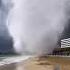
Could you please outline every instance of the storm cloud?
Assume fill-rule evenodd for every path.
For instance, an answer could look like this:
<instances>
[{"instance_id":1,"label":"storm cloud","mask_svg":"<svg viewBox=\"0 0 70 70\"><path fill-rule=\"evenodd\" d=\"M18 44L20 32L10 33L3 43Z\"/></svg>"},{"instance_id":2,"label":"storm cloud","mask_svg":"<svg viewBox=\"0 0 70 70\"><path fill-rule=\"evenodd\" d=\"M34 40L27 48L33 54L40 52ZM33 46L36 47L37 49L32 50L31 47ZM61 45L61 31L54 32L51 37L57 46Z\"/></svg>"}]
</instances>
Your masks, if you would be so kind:
<instances>
[{"instance_id":1,"label":"storm cloud","mask_svg":"<svg viewBox=\"0 0 70 70\"><path fill-rule=\"evenodd\" d=\"M13 47L12 44L13 46L13 41L11 36L10 35L8 31L7 24L7 19L10 8L10 0L0 0L0 53L9 53L13 51Z\"/></svg>"}]
</instances>

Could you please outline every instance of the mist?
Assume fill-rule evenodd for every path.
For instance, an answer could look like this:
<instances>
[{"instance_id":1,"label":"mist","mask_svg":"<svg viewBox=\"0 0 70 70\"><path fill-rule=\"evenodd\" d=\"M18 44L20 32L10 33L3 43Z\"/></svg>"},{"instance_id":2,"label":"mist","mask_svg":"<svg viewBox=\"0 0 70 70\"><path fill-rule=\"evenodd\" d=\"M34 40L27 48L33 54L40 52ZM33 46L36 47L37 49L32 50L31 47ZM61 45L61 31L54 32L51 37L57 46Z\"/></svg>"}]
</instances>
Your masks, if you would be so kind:
<instances>
[{"instance_id":1,"label":"mist","mask_svg":"<svg viewBox=\"0 0 70 70\"><path fill-rule=\"evenodd\" d=\"M9 13L7 22L8 28L10 34L13 38L14 42L13 46L15 50L15 52L22 54L26 54L27 53L39 55L42 54L48 54L52 53L53 50L56 46L57 48L57 42L59 38L60 38L65 27L66 24L67 26L67 21L69 18L67 14L67 8L70 9L68 8L69 4L69 0L12 0L12 1L14 5L12 9L11 9Z\"/></svg>"}]
</instances>

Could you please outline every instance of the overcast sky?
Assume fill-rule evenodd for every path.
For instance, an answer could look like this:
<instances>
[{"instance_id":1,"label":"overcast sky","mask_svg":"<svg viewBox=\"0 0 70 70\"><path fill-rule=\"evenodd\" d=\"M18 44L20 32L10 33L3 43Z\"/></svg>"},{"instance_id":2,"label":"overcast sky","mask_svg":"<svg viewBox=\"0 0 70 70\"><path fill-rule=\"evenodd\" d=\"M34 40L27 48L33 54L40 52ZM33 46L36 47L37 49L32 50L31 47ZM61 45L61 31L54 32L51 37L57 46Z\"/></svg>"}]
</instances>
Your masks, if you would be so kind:
<instances>
[{"instance_id":1,"label":"overcast sky","mask_svg":"<svg viewBox=\"0 0 70 70\"><path fill-rule=\"evenodd\" d=\"M7 22L8 13L10 8L10 0L0 0L0 52L7 52L11 51L12 47L12 40L8 31L7 25L6 21Z\"/></svg>"},{"instance_id":2,"label":"overcast sky","mask_svg":"<svg viewBox=\"0 0 70 70\"><path fill-rule=\"evenodd\" d=\"M9 50L13 48L12 45L13 44L12 41L11 37L10 37L6 23L7 17L8 17L8 13L11 7L11 2L10 1L12 0L0 0L0 52L6 52L11 51ZM69 25L65 30L64 35L63 33L63 38L66 37L64 38L70 37L70 18L68 21Z\"/></svg>"}]
</instances>

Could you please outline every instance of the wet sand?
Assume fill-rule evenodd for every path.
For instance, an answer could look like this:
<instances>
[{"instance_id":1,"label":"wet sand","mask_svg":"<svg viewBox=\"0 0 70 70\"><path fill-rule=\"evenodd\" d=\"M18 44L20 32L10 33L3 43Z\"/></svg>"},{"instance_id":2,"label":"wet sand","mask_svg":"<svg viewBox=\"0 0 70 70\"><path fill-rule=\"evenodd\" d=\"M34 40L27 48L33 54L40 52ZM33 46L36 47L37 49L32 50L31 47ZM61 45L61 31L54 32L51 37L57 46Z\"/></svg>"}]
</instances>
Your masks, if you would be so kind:
<instances>
[{"instance_id":1,"label":"wet sand","mask_svg":"<svg viewBox=\"0 0 70 70\"><path fill-rule=\"evenodd\" d=\"M15 63L8 64L1 66L0 65L0 70L70 70L70 57L64 58L66 57L47 57L47 58L39 60L37 59L39 58L30 58L24 61L19 62Z\"/></svg>"}]
</instances>

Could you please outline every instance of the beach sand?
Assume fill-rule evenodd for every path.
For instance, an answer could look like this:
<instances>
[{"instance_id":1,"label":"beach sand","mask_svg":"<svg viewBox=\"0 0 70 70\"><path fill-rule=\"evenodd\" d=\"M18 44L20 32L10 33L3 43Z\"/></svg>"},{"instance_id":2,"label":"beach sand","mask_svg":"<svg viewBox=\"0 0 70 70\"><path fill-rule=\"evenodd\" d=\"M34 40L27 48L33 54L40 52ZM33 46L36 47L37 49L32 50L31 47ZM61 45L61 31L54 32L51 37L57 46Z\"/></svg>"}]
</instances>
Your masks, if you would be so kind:
<instances>
[{"instance_id":1,"label":"beach sand","mask_svg":"<svg viewBox=\"0 0 70 70\"><path fill-rule=\"evenodd\" d=\"M37 59L39 58L30 58L24 61L17 62L15 63L7 64L0 66L0 70L70 70L70 57L65 58L63 57L47 57L47 58L40 60Z\"/></svg>"}]
</instances>

